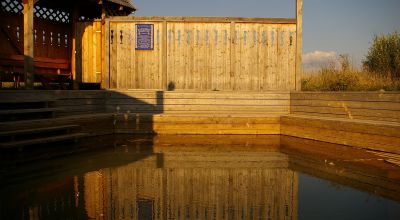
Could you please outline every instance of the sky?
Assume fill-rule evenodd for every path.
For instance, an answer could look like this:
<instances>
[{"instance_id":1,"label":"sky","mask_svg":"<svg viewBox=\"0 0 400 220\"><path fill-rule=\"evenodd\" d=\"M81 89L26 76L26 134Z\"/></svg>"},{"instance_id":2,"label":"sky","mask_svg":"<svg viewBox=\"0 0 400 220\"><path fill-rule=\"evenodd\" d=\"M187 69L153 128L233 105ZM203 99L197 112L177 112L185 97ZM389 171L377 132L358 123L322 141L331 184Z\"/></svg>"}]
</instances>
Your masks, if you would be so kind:
<instances>
[{"instance_id":1,"label":"sky","mask_svg":"<svg viewBox=\"0 0 400 220\"><path fill-rule=\"evenodd\" d=\"M400 0L303 0L303 63L306 68L311 68L322 65L323 63L336 58L340 54L348 54L355 66L360 66L362 61L367 53L373 39L374 35L378 35L390 33L396 30L400 31ZM295 18L295 0L132 0L138 9L136 16L206 16L229 17L266 17Z\"/></svg>"}]
</instances>

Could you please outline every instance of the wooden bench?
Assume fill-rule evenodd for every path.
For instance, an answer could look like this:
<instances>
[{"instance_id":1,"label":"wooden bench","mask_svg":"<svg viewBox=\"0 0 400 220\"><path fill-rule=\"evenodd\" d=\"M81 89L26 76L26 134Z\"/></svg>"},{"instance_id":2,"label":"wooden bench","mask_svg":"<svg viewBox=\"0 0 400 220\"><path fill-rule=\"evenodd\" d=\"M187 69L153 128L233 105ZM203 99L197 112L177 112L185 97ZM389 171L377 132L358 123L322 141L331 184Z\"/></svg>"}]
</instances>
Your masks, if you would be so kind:
<instances>
[{"instance_id":1,"label":"wooden bench","mask_svg":"<svg viewBox=\"0 0 400 220\"><path fill-rule=\"evenodd\" d=\"M68 80L71 80L70 61L66 59L49 58L41 57L34 57L34 67L35 81L41 82L46 89L50 89L50 82L57 82L62 89L66 89L65 84ZM24 80L24 55L8 55L0 54L0 82L14 82L14 88L20 88L20 82Z\"/></svg>"}]
</instances>

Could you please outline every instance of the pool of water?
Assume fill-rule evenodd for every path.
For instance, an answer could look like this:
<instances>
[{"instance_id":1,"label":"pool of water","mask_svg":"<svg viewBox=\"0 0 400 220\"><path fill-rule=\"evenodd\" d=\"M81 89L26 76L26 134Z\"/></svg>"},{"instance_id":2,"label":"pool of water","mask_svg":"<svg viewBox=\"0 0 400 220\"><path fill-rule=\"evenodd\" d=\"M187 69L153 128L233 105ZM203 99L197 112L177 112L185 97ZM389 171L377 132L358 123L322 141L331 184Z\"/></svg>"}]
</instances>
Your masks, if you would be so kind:
<instances>
[{"instance_id":1,"label":"pool of water","mask_svg":"<svg viewBox=\"0 0 400 220\"><path fill-rule=\"evenodd\" d=\"M41 154L41 160L24 162L33 155L7 155L7 163L3 163L1 173L0 219L268 219L308 219L391 219L396 220L400 219L400 168L368 152L343 146L282 136L110 136L82 141L78 147L61 149L72 155L55 157L54 152L48 155L52 159L43 160L43 150ZM18 165L11 161L19 161ZM83 149L88 150L77 153Z\"/></svg>"}]
</instances>

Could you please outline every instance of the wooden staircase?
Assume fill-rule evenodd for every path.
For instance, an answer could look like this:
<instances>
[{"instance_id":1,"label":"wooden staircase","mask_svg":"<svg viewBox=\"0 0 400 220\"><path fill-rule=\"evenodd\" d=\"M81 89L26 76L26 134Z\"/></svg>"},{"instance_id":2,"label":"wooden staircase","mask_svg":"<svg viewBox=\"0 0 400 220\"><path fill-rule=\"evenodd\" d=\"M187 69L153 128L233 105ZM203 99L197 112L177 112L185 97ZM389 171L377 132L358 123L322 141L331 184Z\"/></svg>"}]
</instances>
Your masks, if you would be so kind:
<instances>
[{"instance_id":1,"label":"wooden staircase","mask_svg":"<svg viewBox=\"0 0 400 220\"><path fill-rule=\"evenodd\" d=\"M41 145L57 142L66 141L77 141L78 139L86 136L86 134L80 132L81 128L79 125L70 124L59 126L49 126L45 127L41 126L41 120L51 119L55 118L58 108L53 108L54 102L53 100L0 100L0 149L11 149L15 148L22 150L24 147ZM34 123L35 127L26 128L15 130L6 128L9 124L14 122L22 123L26 122L31 125Z\"/></svg>"}]
</instances>

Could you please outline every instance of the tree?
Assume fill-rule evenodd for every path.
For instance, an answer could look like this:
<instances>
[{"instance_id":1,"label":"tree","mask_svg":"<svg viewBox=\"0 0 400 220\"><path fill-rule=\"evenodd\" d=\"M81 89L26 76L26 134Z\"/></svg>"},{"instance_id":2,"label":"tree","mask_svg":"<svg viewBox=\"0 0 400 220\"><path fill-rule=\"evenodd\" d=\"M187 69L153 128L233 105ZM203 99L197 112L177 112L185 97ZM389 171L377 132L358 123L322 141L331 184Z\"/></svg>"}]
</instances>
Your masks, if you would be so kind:
<instances>
[{"instance_id":1,"label":"tree","mask_svg":"<svg viewBox=\"0 0 400 220\"><path fill-rule=\"evenodd\" d=\"M400 33L396 31L387 35L375 36L372 45L369 49L368 53L365 60L363 62L364 67L369 71L381 74L392 79L400 79Z\"/></svg>"}]
</instances>

